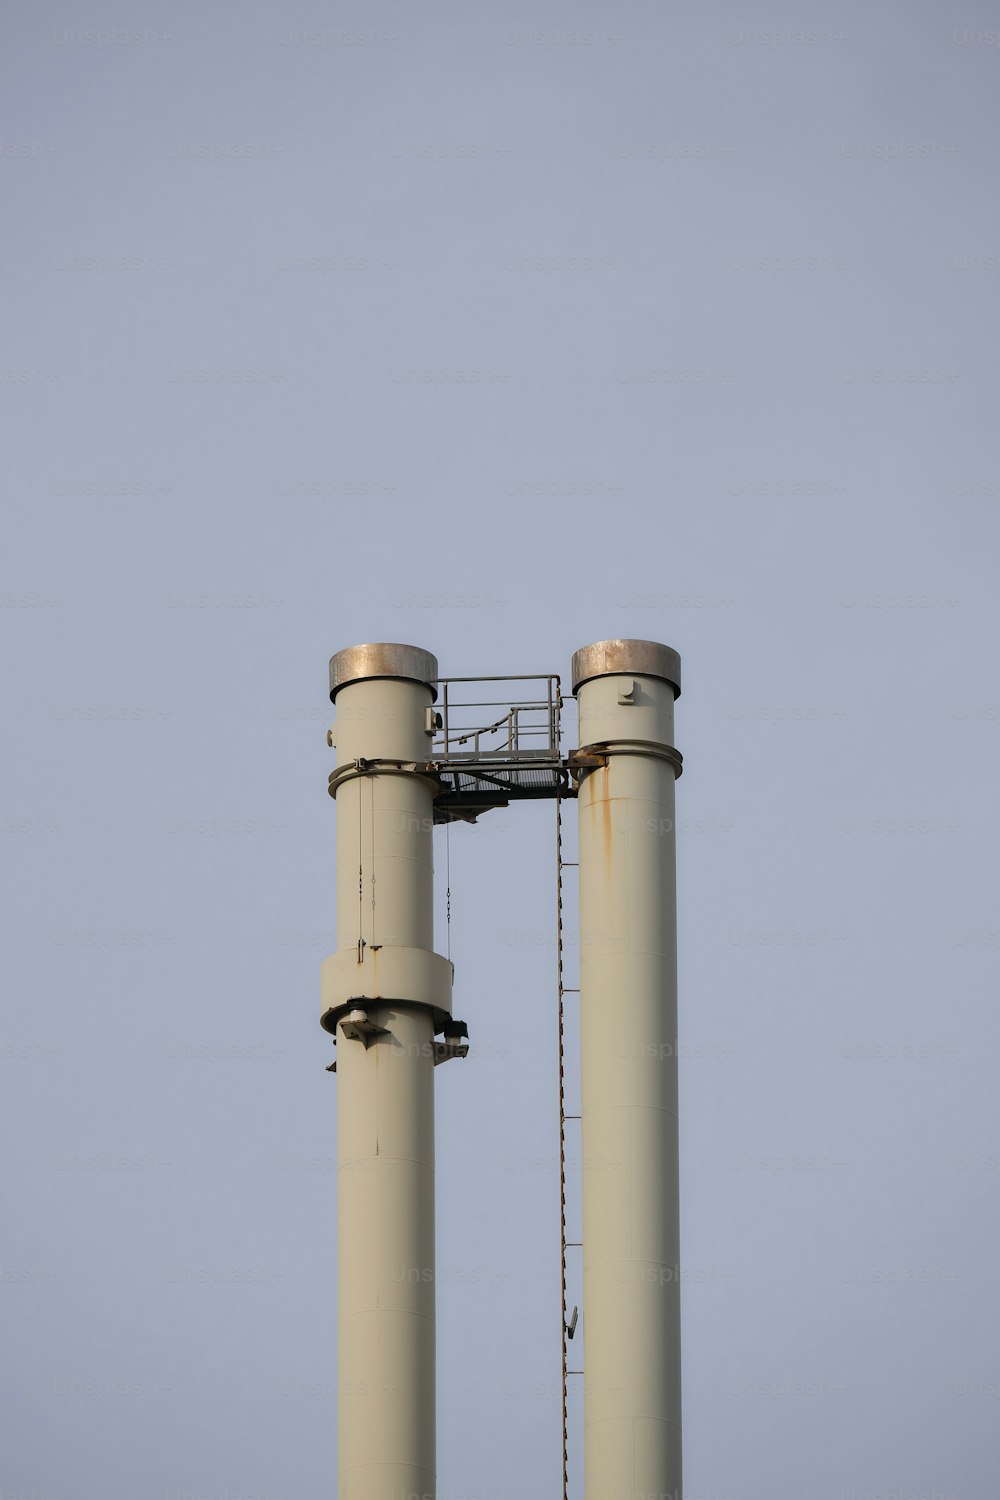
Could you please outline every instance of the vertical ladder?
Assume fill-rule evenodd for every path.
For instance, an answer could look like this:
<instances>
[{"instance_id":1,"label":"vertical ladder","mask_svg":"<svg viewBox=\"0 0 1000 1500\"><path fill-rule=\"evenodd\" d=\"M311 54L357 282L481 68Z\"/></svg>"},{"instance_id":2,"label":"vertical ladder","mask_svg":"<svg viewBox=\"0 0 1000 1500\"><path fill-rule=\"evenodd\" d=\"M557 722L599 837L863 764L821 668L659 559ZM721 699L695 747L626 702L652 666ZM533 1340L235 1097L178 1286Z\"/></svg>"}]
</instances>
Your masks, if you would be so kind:
<instances>
[{"instance_id":1,"label":"vertical ladder","mask_svg":"<svg viewBox=\"0 0 1000 1500\"><path fill-rule=\"evenodd\" d=\"M566 1185L566 1120L580 1118L566 1114L565 1075L565 994L580 992L565 985L564 950L564 894L563 873L566 868L576 867L577 862L563 860L562 809L562 796L556 792L556 892L558 1062L559 1120L559 1159L561 1290L561 1376L563 1500L569 1500L568 1387L568 1375L582 1373L568 1369L568 1342L576 1325L568 1323L567 1290L567 1246Z\"/></svg>"},{"instance_id":2,"label":"vertical ladder","mask_svg":"<svg viewBox=\"0 0 1000 1500\"><path fill-rule=\"evenodd\" d=\"M557 977L559 1132L559 1157L561 1292L561 1387L563 1500L568 1500L568 1402L567 1379L568 1355L568 1311L566 1303L567 1263L566 1228L565 1115L565 1071L563 913L562 806L562 797L556 794Z\"/></svg>"}]
</instances>

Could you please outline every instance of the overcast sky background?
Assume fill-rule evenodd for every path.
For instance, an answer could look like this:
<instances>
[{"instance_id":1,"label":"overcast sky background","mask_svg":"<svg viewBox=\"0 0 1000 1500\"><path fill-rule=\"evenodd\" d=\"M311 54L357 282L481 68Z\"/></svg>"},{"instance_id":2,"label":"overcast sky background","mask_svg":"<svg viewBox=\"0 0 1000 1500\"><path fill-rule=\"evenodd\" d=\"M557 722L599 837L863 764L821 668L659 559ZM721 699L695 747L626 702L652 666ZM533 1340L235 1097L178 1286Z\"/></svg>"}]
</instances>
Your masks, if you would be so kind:
<instances>
[{"instance_id":1,"label":"overcast sky background","mask_svg":"<svg viewBox=\"0 0 1000 1500\"><path fill-rule=\"evenodd\" d=\"M997 798L997 340L1000 15L989 3L804 5L320 4L31 5L4 7L2 411L8 516L1 574L8 761L0 826L6 851L2 1305L8 1421L0 1488L39 1500L318 1500L335 1492L335 1084L319 1019L318 964L333 947L335 809L326 796L327 657L359 641L408 641L436 652L445 675L568 671L573 649L608 636L656 638L681 652L679 838L685 1469L689 1500L824 1500L914 1494L994 1500L1000 1463ZM470 1023L474 1056L437 1073L440 1500L553 1500L560 1483L557 1128L552 806L521 806L450 835L456 1012ZM579 1496L580 1411L573 1405L574 1495Z\"/></svg>"}]
</instances>

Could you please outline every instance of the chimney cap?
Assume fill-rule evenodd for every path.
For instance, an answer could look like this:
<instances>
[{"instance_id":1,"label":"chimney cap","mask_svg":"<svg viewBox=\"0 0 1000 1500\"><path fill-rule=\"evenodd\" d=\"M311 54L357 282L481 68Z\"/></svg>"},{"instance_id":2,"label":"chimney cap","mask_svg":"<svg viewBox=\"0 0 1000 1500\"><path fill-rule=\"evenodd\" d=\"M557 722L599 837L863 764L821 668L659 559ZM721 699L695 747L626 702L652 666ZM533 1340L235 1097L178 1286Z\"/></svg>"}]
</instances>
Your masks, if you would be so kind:
<instances>
[{"instance_id":1,"label":"chimney cap","mask_svg":"<svg viewBox=\"0 0 1000 1500\"><path fill-rule=\"evenodd\" d=\"M675 698L679 697L681 690L681 663L678 651L658 642L630 639L613 639L594 643L575 652L572 659L572 683L574 695L584 683L600 676L613 675L631 675L656 677L669 683L673 688Z\"/></svg>"},{"instance_id":2,"label":"chimney cap","mask_svg":"<svg viewBox=\"0 0 1000 1500\"><path fill-rule=\"evenodd\" d=\"M346 685L367 678L391 678L415 681L430 686L433 698L437 697L435 685L439 675L437 659L433 654L421 648L401 643L366 643L340 650L330 660L330 699L335 702L337 692Z\"/></svg>"}]
</instances>

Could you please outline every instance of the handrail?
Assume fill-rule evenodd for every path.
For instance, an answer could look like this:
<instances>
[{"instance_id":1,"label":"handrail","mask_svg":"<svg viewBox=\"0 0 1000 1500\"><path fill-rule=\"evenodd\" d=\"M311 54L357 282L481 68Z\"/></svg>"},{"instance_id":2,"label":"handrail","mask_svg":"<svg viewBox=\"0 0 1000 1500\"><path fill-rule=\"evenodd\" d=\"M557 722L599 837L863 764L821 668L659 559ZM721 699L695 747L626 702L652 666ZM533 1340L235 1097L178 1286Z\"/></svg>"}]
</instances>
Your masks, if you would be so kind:
<instances>
[{"instance_id":1,"label":"handrail","mask_svg":"<svg viewBox=\"0 0 1000 1500\"><path fill-rule=\"evenodd\" d=\"M506 674L501 676L444 678L438 680L440 729L433 742L432 756L444 760L454 757L509 755L513 757L532 752L523 747L529 746L542 758L558 759L560 740L559 710L562 702L558 674L531 674L521 677ZM509 681L523 691L526 684L545 682L544 696L486 700L464 699L457 689L460 685ZM475 710L504 708L505 712L486 724L476 721Z\"/></svg>"}]
</instances>

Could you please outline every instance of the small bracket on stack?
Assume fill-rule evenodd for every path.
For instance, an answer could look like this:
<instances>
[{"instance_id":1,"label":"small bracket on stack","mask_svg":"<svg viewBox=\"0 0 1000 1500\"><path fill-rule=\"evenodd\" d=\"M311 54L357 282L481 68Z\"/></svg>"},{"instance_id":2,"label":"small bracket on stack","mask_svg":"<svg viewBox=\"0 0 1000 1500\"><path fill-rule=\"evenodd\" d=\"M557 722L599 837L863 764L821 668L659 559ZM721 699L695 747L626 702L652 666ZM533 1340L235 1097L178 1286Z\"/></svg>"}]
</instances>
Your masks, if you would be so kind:
<instances>
[{"instance_id":1,"label":"small bracket on stack","mask_svg":"<svg viewBox=\"0 0 1000 1500\"><path fill-rule=\"evenodd\" d=\"M466 1057L469 1051L467 1023L453 1020L445 1024L443 1031L444 1042L434 1042L434 1061L435 1065L455 1057Z\"/></svg>"}]
</instances>

